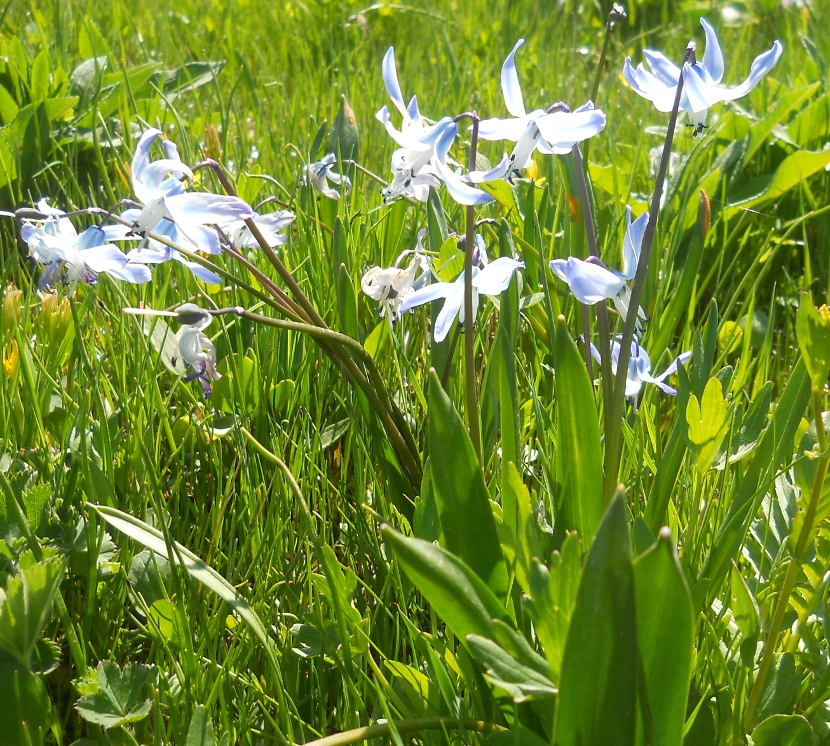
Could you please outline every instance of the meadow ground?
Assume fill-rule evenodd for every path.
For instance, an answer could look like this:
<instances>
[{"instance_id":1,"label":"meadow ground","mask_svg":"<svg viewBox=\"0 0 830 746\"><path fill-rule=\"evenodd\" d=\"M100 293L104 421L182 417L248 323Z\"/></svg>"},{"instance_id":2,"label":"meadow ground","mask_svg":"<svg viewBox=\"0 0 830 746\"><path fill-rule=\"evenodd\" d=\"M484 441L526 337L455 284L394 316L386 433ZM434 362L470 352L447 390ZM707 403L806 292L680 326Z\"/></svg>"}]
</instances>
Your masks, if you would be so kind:
<instances>
[{"instance_id":1,"label":"meadow ground","mask_svg":"<svg viewBox=\"0 0 830 746\"><path fill-rule=\"evenodd\" d=\"M583 146L601 257L618 268L626 204L638 215L647 209L655 182L651 150L663 144L668 120L622 81L623 61L651 47L679 62L689 38L703 45L701 15L714 25L725 53L725 82L735 86L777 38L785 49L778 64L745 99L713 106L702 138L681 124L643 295L653 371L662 371L683 350L694 352L676 399L649 385L624 410L618 441L626 508L588 526L584 504L602 499L603 395L566 366L583 331L583 308L547 269L548 260L588 253L573 158L539 154L520 178L491 187L497 202L475 209L491 257L517 253L527 265L508 293L481 305L475 336L482 467L451 404L468 414L463 333L436 345L424 307L390 328L361 289L363 272L415 247L420 229L442 280L454 280L465 260L452 233L464 235L466 212L442 190L427 204L382 200L394 144L374 114L387 103L380 62L393 45L402 87L431 119L475 109L483 117L507 116L498 75L518 38L517 67L528 108L564 101L575 107L591 97L610 8L585 2L337 2L10 0L0 8L0 211L32 206L43 197L66 212L132 198L130 162L141 131L157 126L189 165L210 157L222 164L243 200L297 215L277 253L323 320L363 345L357 371L326 353L326 338L229 314L217 316L209 330L223 376L209 397L184 377L173 336L179 325L122 313L124 307L236 307L278 319L266 281L225 254L213 261L240 279L207 286L176 261L156 266L150 284L131 285L101 274L98 283L42 293L16 219L0 218L3 368L0 374L0 580L0 732L2 743L125 744L301 743L385 720L404 721L376 742L481 743L584 743L649 743L734 743L755 730L754 743L830 743L830 647L825 639L830 545L825 525L823 429L808 424L826 406L811 367L798 362L806 340L795 324L802 291L824 304L830 275L830 3L636 1L611 35L595 103L608 115L605 130ZM352 146L351 193L332 201L302 182L304 165ZM408 467L371 397L353 383L362 372L379 375L417 463ZM384 521L404 535L438 542L475 569L473 583L452 557L378 529ZM284 287L266 253L251 248L243 257ZM482 142L480 149L493 165L511 144ZM585 552L598 536L583 572L572 529L579 529ZM203 168L193 187L221 191L219 182ZM463 127L452 153L463 163L469 136ZM696 430L689 402L704 402ZM439 399L433 366L450 399Z\"/></svg>"}]
</instances>

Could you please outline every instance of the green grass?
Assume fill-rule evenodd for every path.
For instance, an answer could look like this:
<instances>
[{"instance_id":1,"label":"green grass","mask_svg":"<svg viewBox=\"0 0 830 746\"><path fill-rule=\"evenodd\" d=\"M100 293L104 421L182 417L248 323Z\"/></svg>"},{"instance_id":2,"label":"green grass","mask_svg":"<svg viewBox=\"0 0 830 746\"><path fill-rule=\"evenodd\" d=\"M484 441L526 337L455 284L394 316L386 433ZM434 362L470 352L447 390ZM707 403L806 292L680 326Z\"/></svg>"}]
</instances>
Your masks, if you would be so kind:
<instances>
[{"instance_id":1,"label":"green grass","mask_svg":"<svg viewBox=\"0 0 830 746\"><path fill-rule=\"evenodd\" d=\"M21 290L19 316L3 316L4 354L20 356L0 378L0 469L20 496L33 484L49 485L44 520L30 529L66 561L59 591L66 608L51 615L43 634L60 646L60 665L42 677L54 717L46 742L125 743L126 729L91 726L74 709L92 669L104 660L155 667L151 714L133 727L136 743L184 745L199 704L233 744L299 743L385 719L441 715L549 727L539 709L492 694L471 656L410 580L378 529L379 517L409 535L438 539L440 525L422 501L413 523L402 515L399 491L382 466L385 437L341 372L308 336L222 315L209 329L231 380L227 394L203 401L198 387L171 374L126 306L173 307L185 301L269 311L238 287L209 292L174 262L157 268L151 284L136 288L103 277L95 288L80 287L57 315L45 308L13 220L0 223L0 280ZM123 1L12 3L0 13L0 82L15 107L0 99L0 209L13 210L44 197L66 211L130 197L128 167L136 137L147 126L161 127L189 164L210 156L227 166L242 196L253 203L274 195L298 215L281 257L327 323L363 341L382 324L358 283L368 266L388 266L427 223L426 211L402 202L383 207L378 182L353 171L354 192L339 203L321 200L299 181L320 124L333 122L344 93L357 116L360 164L386 179L393 145L373 114L386 102L379 64L392 44L405 97L417 93L421 111L431 118L475 108L484 116L504 116L498 71L517 38L528 40L516 59L528 107L563 100L578 106L588 97L604 35L604 15L592 6L502 2L393 4L363 8L356 4L183 0L172 7ZM734 6L742 15L729 23L719 4L638 2L613 37L597 103L608 114L608 128L590 143L590 170L602 256L616 268L626 203L642 212L653 188L647 151L661 143L666 120L621 82L622 60L651 46L679 60L689 37L702 42L699 15L714 21L726 53L726 82L740 81L753 58L780 37L786 52L772 74L745 100L712 109L708 134L698 141L679 129L674 148L689 159L670 182L644 298L651 319L645 340L657 372L682 350L696 350L688 391L698 394L716 372L731 398L733 453L738 449L741 413L759 398L769 440L788 414L777 408L799 357L794 314L803 290L820 304L827 298L830 173L821 168L774 199L740 203L794 151L820 152L830 138L829 5L817 0L809 12L759 1ZM750 731L740 719L758 662L746 653L727 570L736 559L760 608L763 642L783 576L791 517L769 518L787 493L786 474L798 444L786 441L749 494L753 453L724 469L698 474L680 436L674 469L669 448L677 422L686 423L677 401L649 389L624 421L622 471L636 555L664 523L676 539L696 618L691 701L705 700L688 743L728 743ZM540 451L521 476L553 533L540 532L544 560L563 543L557 475L557 395L545 302L521 313L514 363L521 447ZM827 742L828 645L825 639L829 535L822 528L785 619L785 632L800 612L806 622L791 681L779 660L779 696L764 713L807 713L817 740ZM249 627L207 587L158 559L160 585L138 575L142 546L107 526L87 504L115 507L162 531L208 563L250 603L274 644L273 659ZM434 361L427 313L415 313L382 337L373 357L395 402L406 414L420 449L426 448L428 371ZM539 251L545 259L585 253L581 227L570 219L563 171L553 158L537 158L539 234L525 205L526 184L517 192L526 220L499 206L483 208L481 215L505 220L521 253ZM506 403L493 384L499 314L487 304L477 326L485 476L491 498L503 503L500 414ZM688 302L672 306L692 257L700 188L707 191L712 216ZM12 577L27 538L6 507L0 574ZM68 76L82 59L107 54L110 86L72 87ZM198 86L149 74L211 60L225 63ZM581 309L550 274L550 301L564 312L571 337L581 334ZM737 496L748 499L753 531L724 539L725 519ZM288 465L308 504L317 537L278 466L236 424ZM507 601L516 626L540 650L516 580ZM464 372L460 344L448 377L450 398L463 412ZM429 744L484 742L449 727L417 737ZM450 229L463 234L465 213L442 195ZM730 345L730 332L748 319L759 328ZM700 496L706 505L694 535L685 535ZM255 265L275 277L264 254L253 252ZM484 144L485 155L497 161L503 144ZM222 256L222 265L249 282L249 275ZM793 414L799 437L812 416ZM484 233L496 255L500 228ZM536 287L525 277L523 297L545 286ZM203 170L205 187L221 189Z\"/></svg>"}]
</instances>

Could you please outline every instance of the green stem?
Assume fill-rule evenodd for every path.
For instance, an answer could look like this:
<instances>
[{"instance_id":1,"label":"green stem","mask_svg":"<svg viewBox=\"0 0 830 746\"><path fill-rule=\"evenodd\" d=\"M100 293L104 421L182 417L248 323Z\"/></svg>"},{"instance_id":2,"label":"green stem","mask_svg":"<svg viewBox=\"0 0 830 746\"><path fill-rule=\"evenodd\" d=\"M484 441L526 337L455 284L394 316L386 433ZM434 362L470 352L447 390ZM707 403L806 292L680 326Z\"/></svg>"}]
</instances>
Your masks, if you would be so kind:
<instances>
[{"instance_id":1,"label":"green stem","mask_svg":"<svg viewBox=\"0 0 830 746\"><path fill-rule=\"evenodd\" d=\"M610 429L606 429L605 472L605 487L606 495L609 499L616 487L621 458L622 417L625 401L626 378L631 350L631 346L647 274L651 251L654 240L664 180L667 172L674 132L677 121L683 85L683 74L679 78L674 101L668 125L668 129L659 167L654 191L650 207L649 218L644 234L639 261L631 294L628 311L620 344L616 378L611 404ZM691 41L687 47L684 62L695 63L695 45Z\"/></svg>"},{"instance_id":2,"label":"green stem","mask_svg":"<svg viewBox=\"0 0 830 746\"><path fill-rule=\"evenodd\" d=\"M381 723L331 735L305 744L305 746L346 746L377 738L389 737L393 729L398 733L407 733L420 731L446 729L458 729L462 726L468 731L486 734L497 732L506 732L505 728L494 723L466 718L458 719L451 717L425 717L402 720L396 720L389 723Z\"/></svg>"},{"instance_id":3,"label":"green stem","mask_svg":"<svg viewBox=\"0 0 830 746\"><path fill-rule=\"evenodd\" d=\"M755 712L769 672L776 649L776 644L797 578L803 556L812 535L816 514L830 463L830 454L827 447L827 439L824 427L822 392L814 387L812 393L812 408L817 430L819 455L809 501L801 528L774 611L761 663L746 706L743 722L745 726L752 726L754 722Z\"/></svg>"},{"instance_id":4,"label":"green stem","mask_svg":"<svg viewBox=\"0 0 830 746\"><path fill-rule=\"evenodd\" d=\"M464 327L466 406L469 433L480 465L483 465L480 430L475 363L475 338L473 284L473 256L475 248L475 209L472 205L467 207L466 216L464 296ZM469 158L469 171L476 169L476 157L479 126L479 119L476 113L471 112L472 129Z\"/></svg>"}]
</instances>

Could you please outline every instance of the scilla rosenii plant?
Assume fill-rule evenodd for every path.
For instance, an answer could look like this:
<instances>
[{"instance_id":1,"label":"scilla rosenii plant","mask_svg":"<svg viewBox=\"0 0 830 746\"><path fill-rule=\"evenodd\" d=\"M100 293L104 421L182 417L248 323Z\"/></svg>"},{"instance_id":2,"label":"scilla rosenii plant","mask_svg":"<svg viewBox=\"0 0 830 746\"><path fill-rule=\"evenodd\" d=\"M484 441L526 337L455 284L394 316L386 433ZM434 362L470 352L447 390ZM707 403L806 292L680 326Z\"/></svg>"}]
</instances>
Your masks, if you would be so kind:
<instances>
[{"instance_id":1,"label":"scilla rosenii plant","mask_svg":"<svg viewBox=\"0 0 830 746\"><path fill-rule=\"evenodd\" d=\"M384 430L377 458L389 480L399 486L399 514L380 517L380 532L399 564L452 634L438 653L438 632L424 639L445 706L441 714L378 723L318 740L324 746L437 729L490 733L494 743L573 745L649 744L678 745L713 719L707 703L714 696L724 713L718 725L737 743L750 734L756 743L812 743L813 724L778 707L809 616L786 629L788 606L821 521L830 511L823 494L829 459L823 389L830 367L830 312L803 299L796 326L804 360L795 367L769 424L762 410L747 469L733 485L726 516L705 545L699 527L716 470L731 468L727 423L738 415L712 368L718 316L713 305L707 334L654 376L647 348L654 327L641 308L664 204L663 193L680 111L688 115L694 136L702 136L710 107L747 94L775 66L783 50L779 42L753 62L748 79L735 89L723 88L724 58L713 28L704 20L706 47L702 60L691 42L679 67L658 52L644 51L650 71L626 61L623 73L631 88L670 116L649 209L634 217L627 207L620 270L603 263L581 145L604 130L607 118L592 99L575 108L558 101L527 112L516 66L517 42L502 67L501 84L509 119L481 119L476 111L425 118L416 98L404 101L392 48L381 62L384 85L401 120L384 105L376 116L395 143L391 181L381 190L384 204L401 198L427 210L427 232L390 267L370 267L360 286L392 329L417 340L419 307L432 303L435 370L430 372L424 444L417 439L414 421L361 341L329 326L278 253L293 216L285 212L258 214L238 196L223 169L211 159L188 168L174 145L150 129L138 143L132 165L134 197L123 212L93 208L66 215L47 204L17 214L32 257L44 265L43 285L94 283L101 272L132 283L150 281L151 267L175 258L206 283L230 282L266 312L239 307L204 309L187 302L172 310L127 309L133 313L166 315L179 321L178 356L208 397L218 375L216 349L205 332L214 316L226 314L311 336L355 389L370 426ZM759 500L788 456L799 424L810 400L814 416L805 462L796 473L799 513L789 526L782 587L766 586L775 597L771 619L765 626L752 591L735 565ZM494 220L498 203L531 164L534 152L559 158L582 212L588 256L548 260L533 234L539 227L532 185L519 234L507 219ZM521 444L514 353L520 341L519 311L541 301L544 310L527 317L552 354L555 381L554 458L542 457L549 500L538 500L525 483L532 444ZM620 483L622 454L645 382L656 396L676 396L680 413L658 468L659 485L646 496ZM328 198L344 198L353 189L348 163L331 153L305 169L305 184ZM243 429L250 444L280 467L291 486L325 575L333 579L333 554L320 544L308 506L285 464ZM501 450L485 459L480 354L486 359L485 381L497 392ZM719 654L728 670L721 646L742 651L735 685L714 684L700 673L700 660ZM464 421L447 391L459 335L464 334ZM106 521L160 551L159 538L113 508L95 508ZM582 308L580 329L569 329L555 287L565 282ZM495 343L477 324L481 294L499 305ZM514 142L495 167L479 162L479 140ZM465 208L464 230L451 234L438 189ZM686 451L692 466L691 504L672 490ZM226 194L188 191L199 168L214 173ZM339 661L345 676L352 670L347 621L338 618ZM593 89L595 100L613 27L625 14L614 5ZM99 216L100 224L78 235L69 220L81 214ZM704 611L729 607L735 623L719 615L716 629ZM263 270L248 250L258 245L276 276ZM244 618L267 647L267 633L255 615ZM703 195L699 231L708 230L708 199ZM233 258L238 275L215 258L222 253ZM149 158L155 141L161 141L165 157ZM468 126L466 158L456 143ZM600 363L598 391L594 388L593 359ZM464 256L449 277L444 264ZM520 297L522 283L531 284L531 296ZM679 545L666 523L679 527Z\"/></svg>"}]
</instances>

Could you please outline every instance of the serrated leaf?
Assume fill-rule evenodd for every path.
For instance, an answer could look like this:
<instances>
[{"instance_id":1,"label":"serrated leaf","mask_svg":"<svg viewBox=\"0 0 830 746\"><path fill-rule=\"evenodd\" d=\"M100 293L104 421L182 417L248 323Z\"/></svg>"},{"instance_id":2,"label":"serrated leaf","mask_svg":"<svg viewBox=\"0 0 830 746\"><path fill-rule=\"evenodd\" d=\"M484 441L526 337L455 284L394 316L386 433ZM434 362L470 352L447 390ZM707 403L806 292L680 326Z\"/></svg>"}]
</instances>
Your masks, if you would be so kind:
<instances>
[{"instance_id":1,"label":"serrated leaf","mask_svg":"<svg viewBox=\"0 0 830 746\"><path fill-rule=\"evenodd\" d=\"M142 720L149 714L153 700L145 698L149 685L155 680L156 672L154 668L140 664L128 664L122 669L113 661L101 661L97 668L98 692L81 697L75 705L76 710L85 720L102 726L106 729L118 727Z\"/></svg>"}]
</instances>

